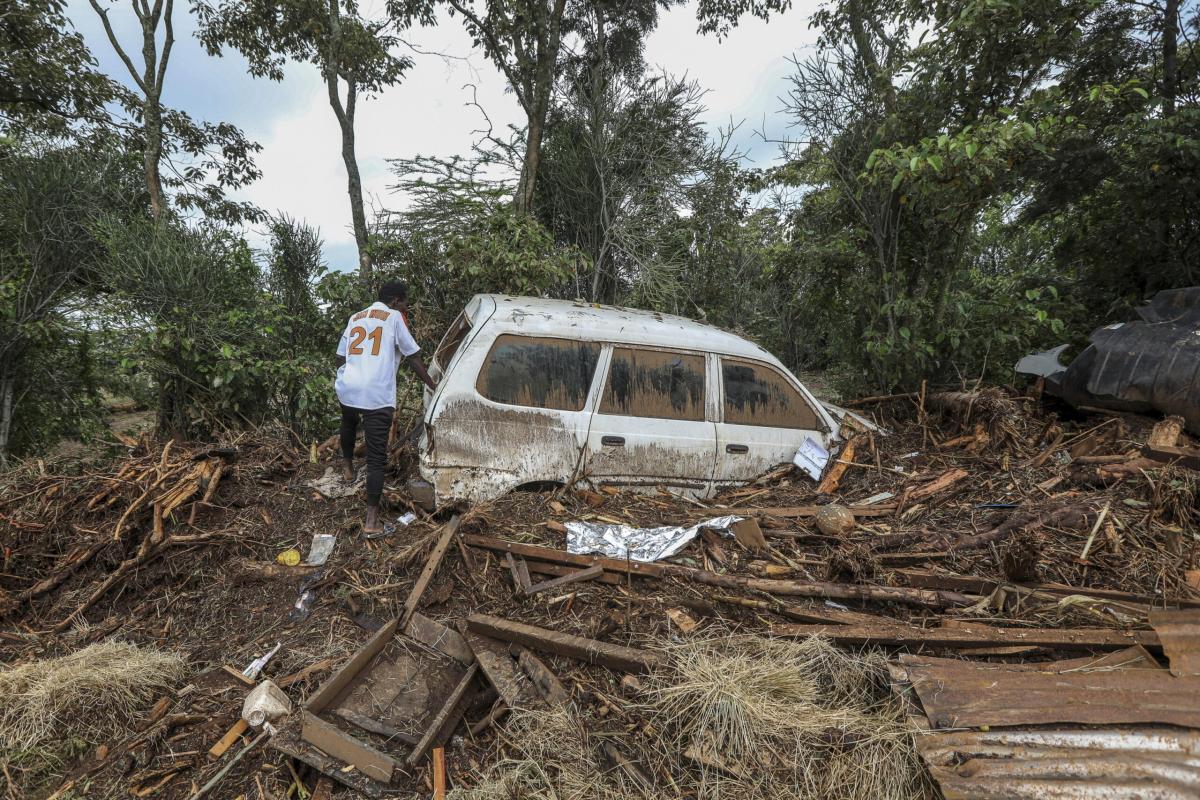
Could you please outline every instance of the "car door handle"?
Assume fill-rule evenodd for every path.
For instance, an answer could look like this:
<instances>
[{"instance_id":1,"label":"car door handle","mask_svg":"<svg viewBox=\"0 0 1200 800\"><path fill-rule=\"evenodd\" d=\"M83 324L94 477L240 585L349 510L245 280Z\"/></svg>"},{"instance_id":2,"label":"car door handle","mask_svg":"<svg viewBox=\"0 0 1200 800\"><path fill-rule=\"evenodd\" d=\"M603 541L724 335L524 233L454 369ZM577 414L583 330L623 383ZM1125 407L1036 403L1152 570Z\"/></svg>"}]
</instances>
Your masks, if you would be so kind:
<instances>
[{"instance_id":1,"label":"car door handle","mask_svg":"<svg viewBox=\"0 0 1200 800\"><path fill-rule=\"evenodd\" d=\"M741 444L727 444L725 449L727 453L736 454L743 454L748 453L749 449L747 445Z\"/></svg>"},{"instance_id":2,"label":"car door handle","mask_svg":"<svg viewBox=\"0 0 1200 800\"><path fill-rule=\"evenodd\" d=\"M625 441L624 437L618 436L602 436L601 443L603 446L622 447L625 445Z\"/></svg>"}]
</instances>

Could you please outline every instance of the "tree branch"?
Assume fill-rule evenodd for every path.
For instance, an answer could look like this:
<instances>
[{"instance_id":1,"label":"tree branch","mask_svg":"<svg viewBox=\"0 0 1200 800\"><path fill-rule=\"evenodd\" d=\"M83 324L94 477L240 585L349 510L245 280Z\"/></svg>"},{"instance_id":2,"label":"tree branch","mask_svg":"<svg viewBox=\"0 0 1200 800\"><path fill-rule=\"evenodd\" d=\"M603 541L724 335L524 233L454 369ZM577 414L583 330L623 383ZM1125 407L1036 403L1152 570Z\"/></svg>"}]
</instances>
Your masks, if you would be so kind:
<instances>
[{"instance_id":1,"label":"tree branch","mask_svg":"<svg viewBox=\"0 0 1200 800\"><path fill-rule=\"evenodd\" d=\"M107 36L114 49L123 61L135 83L145 94L149 91L144 81L139 75L131 60L119 42L112 27L106 10L102 8L97 0L89 0L91 6L101 19Z\"/></svg>"}]
</instances>

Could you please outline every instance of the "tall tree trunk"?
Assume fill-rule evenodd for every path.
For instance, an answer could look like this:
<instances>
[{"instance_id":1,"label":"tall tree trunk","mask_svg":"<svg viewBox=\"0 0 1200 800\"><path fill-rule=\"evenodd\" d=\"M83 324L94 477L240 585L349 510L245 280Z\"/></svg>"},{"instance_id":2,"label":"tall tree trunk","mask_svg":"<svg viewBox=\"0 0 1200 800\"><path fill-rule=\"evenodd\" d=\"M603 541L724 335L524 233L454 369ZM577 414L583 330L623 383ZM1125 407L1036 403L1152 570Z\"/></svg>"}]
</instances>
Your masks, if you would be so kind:
<instances>
[{"instance_id":1,"label":"tall tree trunk","mask_svg":"<svg viewBox=\"0 0 1200 800\"><path fill-rule=\"evenodd\" d=\"M1172 117L1176 111L1176 100L1178 81L1178 38L1179 16L1179 0L1166 0L1162 34L1163 52L1162 112L1164 117Z\"/></svg>"},{"instance_id":2,"label":"tall tree trunk","mask_svg":"<svg viewBox=\"0 0 1200 800\"><path fill-rule=\"evenodd\" d=\"M353 228L359 259L359 270L361 279L365 284L370 285L372 274L372 263L368 246L368 234L360 173L356 156L354 122L356 88L351 82L344 113L338 117L342 140L342 156L348 179L348 193L350 202ZM336 93L336 82L331 90Z\"/></svg>"},{"instance_id":3,"label":"tall tree trunk","mask_svg":"<svg viewBox=\"0 0 1200 800\"><path fill-rule=\"evenodd\" d=\"M532 212L537 174L540 163L540 151L544 128L545 110L540 115L534 114L528 117L526 144L519 184L514 204L517 211L521 213L527 214Z\"/></svg>"},{"instance_id":4,"label":"tall tree trunk","mask_svg":"<svg viewBox=\"0 0 1200 800\"><path fill-rule=\"evenodd\" d=\"M97 0L90 0L90 4L102 21L107 37L142 94L144 148L143 159L146 186L153 216L157 221L165 210L160 169L163 147L163 128L161 101L166 72L174 42L173 27L173 0L155 0L153 7L146 1L132 0L131 4L140 24L142 36L142 69L140 73L118 39L105 10ZM156 37L160 22L163 22L164 34L162 48L159 53Z\"/></svg>"},{"instance_id":5,"label":"tall tree trunk","mask_svg":"<svg viewBox=\"0 0 1200 800\"><path fill-rule=\"evenodd\" d=\"M357 94L357 84L353 78L347 77L347 93L344 105L340 97L338 64L341 60L340 11L339 0L328 0L328 7L330 31L328 51L325 57L325 77L329 102L338 122L342 140L342 157L347 173L352 222L359 259L359 273L363 284L370 288L372 276L372 263L368 247L368 237L360 175L356 159L354 126Z\"/></svg>"},{"instance_id":6,"label":"tall tree trunk","mask_svg":"<svg viewBox=\"0 0 1200 800\"><path fill-rule=\"evenodd\" d=\"M157 97L147 98L143 108L144 129L146 140L144 151L144 163L145 181L153 216L156 220L161 218L164 206L160 169L160 164L162 153L162 125L161 108Z\"/></svg>"},{"instance_id":7,"label":"tall tree trunk","mask_svg":"<svg viewBox=\"0 0 1200 800\"><path fill-rule=\"evenodd\" d=\"M0 467L7 467L13 418L13 406L15 386L15 374L6 369L0 376Z\"/></svg>"}]
</instances>

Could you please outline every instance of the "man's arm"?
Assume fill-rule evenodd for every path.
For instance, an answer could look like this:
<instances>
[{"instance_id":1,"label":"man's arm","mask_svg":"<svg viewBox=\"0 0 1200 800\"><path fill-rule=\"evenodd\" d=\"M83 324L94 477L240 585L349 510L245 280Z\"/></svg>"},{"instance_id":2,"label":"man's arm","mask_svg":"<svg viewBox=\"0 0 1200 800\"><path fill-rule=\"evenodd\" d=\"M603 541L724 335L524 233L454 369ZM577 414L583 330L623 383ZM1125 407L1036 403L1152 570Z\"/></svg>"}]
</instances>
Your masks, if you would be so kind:
<instances>
[{"instance_id":1,"label":"man's arm","mask_svg":"<svg viewBox=\"0 0 1200 800\"><path fill-rule=\"evenodd\" d=\"M335 368L340 369L346 362L346 356L338 354L335 358Z\"/></svg>"},{"instance_id":2,"label":"man's arm","mask_svg":"<svg viewBox=\"0 0 1200 800\"><path fill-rule=\"evenodd\" d=\"M428 373L419 353L414 353L406 357L406 362L422 382L432 391L436 389L436 384Z\"/></svg>"}]
</instances>

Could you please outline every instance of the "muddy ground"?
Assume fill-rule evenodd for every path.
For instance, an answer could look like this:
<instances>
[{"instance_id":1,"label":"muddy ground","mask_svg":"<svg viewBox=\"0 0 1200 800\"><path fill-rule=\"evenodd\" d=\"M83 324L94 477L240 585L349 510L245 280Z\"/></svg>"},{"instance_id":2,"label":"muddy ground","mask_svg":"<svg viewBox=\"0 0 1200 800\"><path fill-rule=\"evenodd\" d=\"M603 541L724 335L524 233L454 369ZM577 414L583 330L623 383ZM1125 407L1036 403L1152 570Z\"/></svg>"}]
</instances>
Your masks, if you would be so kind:
<instances>
[{"instance_id":1,"label":"muddy ground","mask_svg":"<svg viewBox=\"0 0 1200 800\"><path fill-rule=\"evenodd\" d=\"M283 434L263 431L229 438L220 457L206 445L173 446L163 459L163 444L145 439L128 455L110 463L45 474L32 464L10 473L0 485L0 662L11 665L60 655L110 637L180 653L187 659L190 677L157 706L158 722L147 724L155 704L103 741L63 742L59 753L4 753L8 797L187 797L224 764L207 760L206 752L238 718L245 688L222 668L241 669L278 642L282 646L262 674L277 680L323 661L340 664L401 608L446 515L421 518L389 538L367 541L359 531L360 497L328 499L305 485L333 465L329 452L314 463ZM460 531L561 548L565 538L543 524L591 518L651 527L753 508L774 549L765 556L749 555L731 542L720 549L724 564L697 539L675 561L736 575L768 575L875 585L905 585L904 570L1053 583L1163 597L1200 598L1188 581L1195 559L1197 472L1158 466L1115 477L1100 474L1088 456L1109 455L1131 463L1155 420L1131 415L1077 415L999 390L940 407L921 398L904 398L867 407L892 434L861 435L855 460L834 496L817 496L813 482L791 470L777 470L769 480L701 504L667 495L565 490L518 493L464 512ZM490 552L451 547L422 600L421 612L449 624L477 611L639 648L686 636L668 612L681 611L704 627L763 632L771 623L791 620L778 598L753 592L732 592L678 580L629 580L625 585L583 584L532 598L515 594L506 565ZM131 462L148 470L205 456L227 460L216 491L188 525L190 502L162 521L165 534L183 539L121 576L86 612L74 612L156 532L153 509L124 513L141 495L138 480L118 477ZM1000 596L973 607L937 612L908 605L840 603L851 610L933 626L950 617L1000 625L1123 627L1141 624L1116 608L1058 603L1059 598ZM268 564L290 547L306 553L314 534L336 533L338 544L322 574L307 584L318 597L305 619L291 618L304 575L254 579L245 564ZM504 745L493 725L472 736L468 728L487 714L493 698L482 691L446 749L450 785L469 785ZM629 727L611 709L620 707L620 674L554 656L544 658L601 726ZM287 758L265 746L249 754L221 783L214 797L282 798L294 780ZM882 492L894 493L895 512L859 519L857 529L842 538L819 534L809 517L773 516L770 510L838 501L853 505ZM1070 507L1080 513L1053 515L984 546L956 550L954 545L1023 515ZM399 487L413 456L402 447L394 456L387 497L391 519L410 509ZM55 587L31 598L29 591L95 543L100 549ZM323 668L287 687L292 701L303 702L331 673ZM396 781L399 795L427 794L430 776L423 768ZM904 504L907 495L959 469L968 474L923 500ZM787 598L786 605L821 612L824 603ZM315 772L294 763L309 791L317 783ZM1082 559L1092 523L1105 507L1103 522ZM161 720L174 716L190 723L165 729ZM756 609L721 597L761 602ZM354 796L339 786L334 797ZM1020 658L1050 657L1026 651Z\"/></svg>"}]
</instances>

